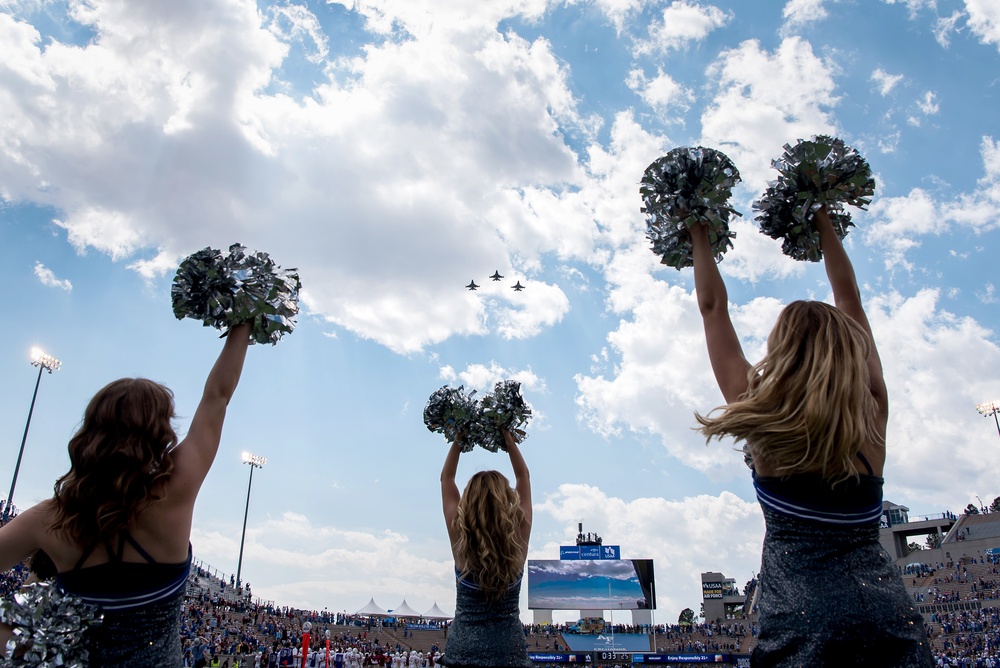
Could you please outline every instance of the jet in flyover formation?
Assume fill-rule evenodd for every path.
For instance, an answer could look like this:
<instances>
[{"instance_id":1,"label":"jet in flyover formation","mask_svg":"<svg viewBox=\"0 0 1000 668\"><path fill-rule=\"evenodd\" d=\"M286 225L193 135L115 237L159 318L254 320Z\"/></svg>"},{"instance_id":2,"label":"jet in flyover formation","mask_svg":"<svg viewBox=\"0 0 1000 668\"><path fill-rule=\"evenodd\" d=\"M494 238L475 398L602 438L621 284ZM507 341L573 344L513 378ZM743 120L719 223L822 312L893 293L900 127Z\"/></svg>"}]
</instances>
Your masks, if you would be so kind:
<instances>
[{"instance_id":1,"label":"jet in flyover formation","mask_svg":"<svg viewBox=\"0 0 1000 668\"><path fill-rule=\"evenodd\" d=\"M480 286L475 283L473 279L469 284L464 287L468 288L471 292L479 288Z\"/></svg>"},{"instance_id":2,"label":"jet in flyover formation","mask_svg":"<svg viewBox=\"0 0 1000 668\"><path fill-rule=\"evenodd\" d=\"M516 291L521 291L526 287L522 285L521 285L519 281L513 286L512 285L512 289Z\"/></svg>"},{"instance_id":3,"label":"jet in flyover formation","mask_svg":"<svg viewBox=\"0 0 1000 668\"><path fill-rule=\"evenodd\" d=\"M503 277L504 276L500 275L498 271L495 271L493 275L488 278L490 278L494 281L500 281Z\"/></svg>"}]
</instances>

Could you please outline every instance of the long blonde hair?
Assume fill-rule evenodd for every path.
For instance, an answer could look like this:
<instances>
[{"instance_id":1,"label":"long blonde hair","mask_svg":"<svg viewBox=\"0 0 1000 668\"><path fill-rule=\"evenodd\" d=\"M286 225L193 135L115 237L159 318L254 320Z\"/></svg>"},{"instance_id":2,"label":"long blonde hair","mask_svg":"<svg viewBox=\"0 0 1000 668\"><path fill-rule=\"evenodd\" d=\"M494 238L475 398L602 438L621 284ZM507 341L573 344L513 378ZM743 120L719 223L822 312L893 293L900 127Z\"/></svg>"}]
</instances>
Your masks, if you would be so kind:
<instances>
[{"instance_id":1,"label":"long blonde hair","mask_svg":"<svg viewBox=\"0 0 1000 668\"><path fill-rule=\"evenodd\" d=\"M456 552L463 564L461 575L472 579L489 599L497 599L522 575L526 550L520 535L520 528L525 518L517 493L510 485L506 477L498 471L483 471L477 473L469 480L459 502L453 526L456 537Z\"/></svg>"},{"instance_id":2,"label":"long blonde hair","mask_svg":"<svg viewBox=\"0 0 1000 668\"><path fill-rule=\"evenodd\" d=\"M795 301L784 308L768 339L766 355L748 373L748 389L737 401L715 409L706 417L696 413L696 418L708 439L729 435L746 442L753 460L781 475L817 471L825 479L835 482L859 475L852 459L865 444L885 445L876 424L877 405L870 388L870 376L867 360L873 345L868 334L857 322L835 307L817 301Z\"/></svg>"}]
</instances>

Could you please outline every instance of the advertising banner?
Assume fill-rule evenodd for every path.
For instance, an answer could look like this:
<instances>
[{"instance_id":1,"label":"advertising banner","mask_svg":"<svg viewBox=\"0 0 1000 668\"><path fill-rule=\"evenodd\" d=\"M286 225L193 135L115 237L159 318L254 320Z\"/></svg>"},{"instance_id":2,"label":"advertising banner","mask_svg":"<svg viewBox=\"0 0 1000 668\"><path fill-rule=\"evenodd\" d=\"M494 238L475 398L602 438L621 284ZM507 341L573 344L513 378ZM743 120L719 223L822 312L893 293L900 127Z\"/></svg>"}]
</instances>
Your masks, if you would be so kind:
<instances>
[{"instance_id":1,"label":"advertising banner","mask_svg":"<svg viewBox=\"0 0 1000 668\"><path fill-rule=\"evenodd\" d=\"M732 663L732 656L728 654L648 654L643 656L638 656L633 657L633 662L637 663L658 664L688 664L711 663Z\"/></svg>"},{"instance_id":2,"label":"advertising banner","mask_svg":"<svg viewBox=\"0 0 1000 668\"><path fill-rule=\"evenodd\" d=\"M723 582L702 582L703 590L703 599L723 599Z\"/></svg>"},{"instance_id":3,"label":"advertising banner","mask_svg":"<svg viewBox=\"0 0 1000 668\"><path fill-rule=\"evenodd\" d=\"M620 546L614 545L588 545L580 546L574 545L572 546L560 546L560 560L620 560Z\"/></svg>"},{"instance_id":4,"label":"advertising banner","mask_svg":"<svg viewBox=\"0 0 1000 668\"><path fill-rule=\"evenodd\" d=\"M591 662L591 656L581 653L547 653L529 652L529 657L533 662L542 663L577 663L582 664Z\"/></svg>"}]
</instances>

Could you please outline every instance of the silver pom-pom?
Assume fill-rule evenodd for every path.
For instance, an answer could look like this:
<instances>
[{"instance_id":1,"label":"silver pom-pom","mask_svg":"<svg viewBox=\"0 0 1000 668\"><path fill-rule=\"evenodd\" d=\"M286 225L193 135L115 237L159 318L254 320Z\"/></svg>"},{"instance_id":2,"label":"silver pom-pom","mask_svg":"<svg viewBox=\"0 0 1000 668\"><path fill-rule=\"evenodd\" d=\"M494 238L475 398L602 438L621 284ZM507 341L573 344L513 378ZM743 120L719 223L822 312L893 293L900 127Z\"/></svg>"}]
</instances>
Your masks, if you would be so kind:
<instances>
[{"instance_id":1,"label":"silver pom-pom","mask_svg":"<svg viewBox=\"0 0 1000 668\"><path fill-rule=\"evenodd\" d=\"M793 147L786 144L781 158L772 161L772 166L780 172L778 179L770 183L761 198L752 205L760 213L755 217L762 233L782 242L782 252L796 260L819 261L822 257L819 235L812 221L813 212L824 204L838 236L842 239L853 224L848 213L844 212L844 205L849 204L864 209L874 192L875 183L869 165L859 154L840 139L818 134L810 140L801 140Z\"/></svg>"},{"instance_id":2,"label":"silver pom-pom","mask_svg":"<svg viewBox=\"0 0 1000 668\"><path fill-rule=\"evenodd\" d=\"M26 585L11 598L0 602L0 620L13 628L13 635L7 643L7 656L0 661L0 666L35 666L41 668L88 668L90 664L87 647L88 631L103 620L98 608L62 590L52 580Z\"/></svg>"},{"instance_id":3,"label":"silver pom-pom","mask_svg":"<svg viewBox=\"0 0 1000 668\"><path fill-rule=\"evenodd\" d=\"M493 452L508 450L502 434L504 429L510 432L516 442L520 443L527 437L523 428L531 417L531 410L520 394L520 383L511 379L496 383L493 393L486 395L481 401L482 409L482 418L486 432L481 446Z\"/></svg>"},{"instance_id":4,"label":"silver pom-pom","mask_svg":"<svg viewBox=\"0 0 1000 668\"><path fill-rule=\"evenodd\" d=\"M473 397L475 390L466 395L463 385L456 388L445 386L433 392L426 404L423 415L425 425L430 431L444 434L448 441L453 441L461 435L463 437L462 452L470 452L476 443L471 436L479 434L481 407Z\"/></svg>"},{"instance_id":5,"label":"silver pom-pom","mask_svg":"<svg viewBox=\"0 0 1000 668\"><path fill-rule=\"evenodd\" d=\"M298 294L301 284L295 269L282 269L264 252L248 252L241 244L233 244L225 256L216 249L206 248L191 255L181 263L174 278L171 292L174 314L179 319L190 317L226 332L234 326L247 322L252 324L251 343L275 343L283 336L295 328L295 316L298 312Z\"/></svg>"},{"instance_id":6,"label":"silver pom-pom","mask_svg":"<svg viewBox=\"0 0 1000 668\"><path fill-rule=\"evenodd\" d=\"M520 395L520 383L508 380L497 383L493 392L483 397L481 401L475 399L476 390L466 394L462 385L457 388L445 386L435 391L428 400L423 416L425 425L430 431L444 434L447 440L454 441L461 436L462 442L462 452L470 452L476 445L492 452L507 449L502 432L507 428L518 443L527 438L523 428L531 417L531 410Z\"/></svg>"},{"instance_id":7,"label":"silver pom-pom","mask_svg":"<svg viewBox=\"0 0 1000 668\"><path fill-rule=\"evenodd\" d=\"M643 202L642 210L647 216L647 236L652 242L652 251L661 257L661 263L679 269L693 265L693 256L688 229L702 222L708 227L713 253L718 261L732 245L731 239L736 235L728 229L731 215L743 215L729 206L732 189L741 179L739 172L730 159L718 150L702 147L679 147L672 150L649 165L645 171L640 186L640 192Z\"/></svg>"}]
</instances>

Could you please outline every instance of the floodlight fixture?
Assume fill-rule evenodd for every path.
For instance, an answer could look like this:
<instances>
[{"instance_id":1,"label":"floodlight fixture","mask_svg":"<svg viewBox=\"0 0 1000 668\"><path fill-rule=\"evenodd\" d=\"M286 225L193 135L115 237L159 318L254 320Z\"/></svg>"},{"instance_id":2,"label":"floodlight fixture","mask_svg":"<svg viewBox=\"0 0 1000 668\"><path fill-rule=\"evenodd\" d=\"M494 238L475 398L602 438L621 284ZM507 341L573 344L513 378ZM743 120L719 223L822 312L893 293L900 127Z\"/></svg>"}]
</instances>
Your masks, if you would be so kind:
<instances>
[{"instance_id":1,"label":"floodlight fixture","mask_svg":"<svg viewBox=\"0 0 1000 668\"><path fill-rule=\"evenodd\" d=\"M251 467L262 468L267 462L267 458L244 451L242 454L242 463L251 465Z\"/></svg>"},{"instance_id":2,"label":"floodlight fixture","mask_svg":"<svg viewBox=\"0 0 1000 668\"><path fill-rule=\"evenodd\" d=\"M54 371L60 369L61 365L61 361L52 356L47 354L41 348L33 347L31 353L32 360L31 363L33 366L40 367L39 372L43 369L47 370L50 374Z\"/></svg>"},{"instance_id":3,"label":"floodlight fixture","mask_svg":"<svg viewBox=\"0 0 1000 668\"><path fill-rule=\"evenodd\" d=\"M998 435L1000 435L1000 418L998 418L998 413L1000 413L1000 400L993 400L995 401L985 402L977 405L977 411L985 417L993 416L997 425Z\"/></svg>"},{"instance_id":4,"label":"floodlight fixture","mask_svg":"<svg viewBox=\"0 0 1000 668\"><path fill-rule=\"evenodd\" d=\"M244 518L238 561L238 565L236 577L236 587L239 588L241 583L241 573L248 513L253 476L253 472L255 468L262 468L267 462L267 458L244 451L242 454L242 463L250 465L250 471Z\"/></svg>"},{"instance_id":5,"label":"floodlight fixture","mask_svg":"<svg viewBox=\"0 0 1000 668\"><path fill-rule=\"evenodd\" d=\"M3 509L2 522L5 523L10 517L12 506L13 494L15 489L24 450L39 386L42 372L47 370L50 375L61 367L61 361L47 354L41 348L35 347L31 351L31 364L39 369L20 447L9 492Z\"/></svg>"}]
</instances>

